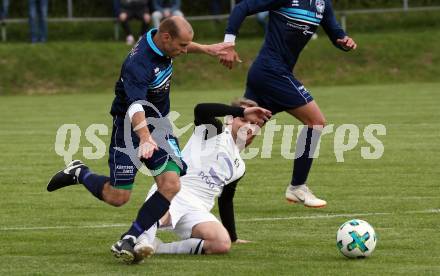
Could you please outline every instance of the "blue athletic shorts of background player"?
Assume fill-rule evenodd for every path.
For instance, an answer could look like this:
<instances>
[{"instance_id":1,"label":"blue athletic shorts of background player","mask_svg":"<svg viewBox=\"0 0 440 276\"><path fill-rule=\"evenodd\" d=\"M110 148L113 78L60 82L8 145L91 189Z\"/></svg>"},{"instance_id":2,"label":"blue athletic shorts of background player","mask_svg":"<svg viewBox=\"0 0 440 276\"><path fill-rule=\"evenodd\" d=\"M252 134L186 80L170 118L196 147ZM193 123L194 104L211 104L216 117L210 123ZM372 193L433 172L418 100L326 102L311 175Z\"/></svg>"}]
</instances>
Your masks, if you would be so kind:
<instances>
[{"instance_id":1,"label":"blue athletic shorts of background player","mask_svg":"<svg viewBox=\"0 0 440 276\"><path fill-rule=\"evenodd\" d=\"M322 129L325 124L325 119L319 108L306 88L294 76L292 72L295 64L301 51L317 30L318 26L322 26L332 43L337 47L346 51L356 48L356 43L347 35L336 21L330 0L244 0L235 6L229 17L229 22L225 33L225 42L235 42L235 38L243 21L246 16L260 12L269 11L269 19L266 31L264 44L248 73L245 97L255 101L262 107L271 110L273 114L283 111L287 112L309 127L303 128L296 145L296 152L291 182L288 186L286 192L286 199L292 202L300 202L309 207L322 207L326 206L326 201L316 198L306 185L306 180L312 164L312 157ZM231 69L234 62L239 60L238 54L232 48L227 55L221 57L221 63Z\"/></svg>"},{"instance_id":2,"label":"blue athletic shorts of background player","mask_svg":"<svg viewBox=\"0 0 440 276\"><path fill-rule=\"evenodd\" d=\"M149 169L158 185L158 191L145 202L140 209L135 220L130 228L112 248L114 255L121 258L128 263L134 262L134 251L133 247L137 237L160 219L168 210L171 200L180 188L179 177L185 174L186 166L181 158L178 141L172 134L171 124L166 117L170 109L170 82L173 71L172 59L183 53L202 53L217 56L221 53L225 53L224 48L232 46L225 43L209 45L202 45L192 42L194 33L190 24L182 17L174 16L163 21L158 29L153 29L138 41L129 54L122 67L120 77L116 84L115 91L115 96L110 113L113 117L113 127L109 152L110 177L99 175L92 172L79 160L72 161L64 170L57 173L49 182L47 190L53 191L63 187L80 183L84 185L94 196L113 206L120 206L126 203L129 199L136 174L142 163Z\"/></svg>"}]
</instances>

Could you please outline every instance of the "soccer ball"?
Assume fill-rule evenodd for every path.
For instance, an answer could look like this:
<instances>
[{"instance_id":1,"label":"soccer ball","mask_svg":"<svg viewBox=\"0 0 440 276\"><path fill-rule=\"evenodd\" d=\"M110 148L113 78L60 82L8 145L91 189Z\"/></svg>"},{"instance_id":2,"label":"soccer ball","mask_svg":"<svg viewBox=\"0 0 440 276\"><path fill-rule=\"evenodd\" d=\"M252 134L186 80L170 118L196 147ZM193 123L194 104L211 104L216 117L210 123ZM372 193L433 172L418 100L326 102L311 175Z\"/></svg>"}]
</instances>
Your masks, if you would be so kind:
<instances>
[{"instance_id":1,"label":"soccer ball","mask_svg":"<svg viewBox=\"0 0 440 276\"><path fill-rule=\"evenodd\" d=\"M345 256L349 258L362 258L370 256L374 250L376 246L377 240L375 232L373 228L370 224L365 221L357 219L352 220L348 221L341 225L338 230L337 233L336 245L340 252Z\"/></svg>"}]
</instances>

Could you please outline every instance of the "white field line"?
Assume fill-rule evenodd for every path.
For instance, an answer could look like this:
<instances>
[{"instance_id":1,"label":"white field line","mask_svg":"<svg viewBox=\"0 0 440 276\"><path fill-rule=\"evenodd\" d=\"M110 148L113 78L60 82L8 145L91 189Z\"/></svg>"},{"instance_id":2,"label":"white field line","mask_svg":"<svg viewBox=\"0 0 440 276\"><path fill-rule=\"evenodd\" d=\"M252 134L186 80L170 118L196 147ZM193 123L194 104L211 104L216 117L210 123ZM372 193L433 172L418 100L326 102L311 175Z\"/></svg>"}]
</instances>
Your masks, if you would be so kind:
<instances>
[{"instance_id":1,"label":"white field line","mask_svg":"<svg viewBox=\"0 0 440 276\"><path fill-rule=\"evenodd\" d=\"M423 214L440 213L440 209L429 209L427 210L414 211L396 212L388 212L366 213L357 213L335 214L314 215L308 216L279 217L256 218L242 219L236 220L239 222L250 222L269 221L290 220L327 219L341 217L350 217L373 216L385 216L389 215L410 214ZM70 225L51 226L29 227L8 227L0 228L0 231L23 231L46 230L51 230L74 229L85 229L108 228L117 228L128 227L130 224L103 224L99 225Z\"/></svg>"},{"instance_id":2,"label":"white field line","mask_svg":"<svg viewBox=\"0 0 440 276\"><path fill-rule=\"evenodd\" d=\"M349 217L372 216L384 216L388 215L409 214L423 214L436 213L440 213L440 209L430 209L428 210L415 211L395 212L388 212L366 213L362 213L340 214L328 214L318 215L306 216L286 217L282 217L262 218L258 218L242 219L237 221L248 222L266 221L289 220L312 219L322 219L342 217Z\"/></svg>"},{"instance_id":3,"label":"white field line","mask_svg":"<svg viewBox=\"0 0 440 276\"><path fill-rule=\"evenodd\" d=\"M10 227L0 228L0 231L19 231L24 230L22 231L31 230L52 230L73 229L83 229L104 228L110 228L127 227L130 225L128 224L102 224L100 225L70 225L50 226L30 227Z\"/></svg>"}]
</instances>

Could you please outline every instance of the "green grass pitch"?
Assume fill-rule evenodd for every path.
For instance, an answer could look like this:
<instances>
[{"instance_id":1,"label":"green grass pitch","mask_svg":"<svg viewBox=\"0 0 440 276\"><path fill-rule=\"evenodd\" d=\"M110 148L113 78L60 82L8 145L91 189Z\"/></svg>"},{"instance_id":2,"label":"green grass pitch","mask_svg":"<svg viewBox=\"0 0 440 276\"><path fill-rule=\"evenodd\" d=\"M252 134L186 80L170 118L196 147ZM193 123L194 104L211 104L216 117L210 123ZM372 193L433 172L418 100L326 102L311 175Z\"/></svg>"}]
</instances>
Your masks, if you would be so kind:
<instances>
[{"instance_id":1,"label":"green grass pitch","mask_svg":"<svg viewBox=\"0 0 440 276\"><path fill-rule=\"evenodd\" d=\"M80 151L74 157L83 159L82 147L91 146L84 136L85 129L92 123L106 124L111 132L111 118L108 114L113 92L94 94L25 96L5 96L0 98L0 264L0 275L22 274L45 275L89 274L112 275L134 274L145 275L295 275L378 275L383 274L440 275L440 240L438 232L440 228L440 169L440 124L438 118L440 98L438 82L409 84L326 87L311 87L311 91L326 116L328 122L337 126L350 123L363 128L370 124L383 124L386 128L386 136L378 136L386 149L380 160L366 160L361 157L361 147L367 145L361 134L359 144L352 150L344 154L345 163L337 163L333 150L333 134L323 136L320 156L315 162L308 182L314 192L328 201L327 208L316 210L287 204L284 198L284 190L290 179L292 161L283 159L280 153L281 133L276 133L271 159L256 158L247 161L247 174L240 184L236 194L235 205L239 238L254 241L250 244L234 245L230 254L222 256L154 256L144 264L129 266L116 262L111 255L109 249L133 218L152 182L150 177L139 175L131 201L125 207L115 208L97 201L81 186L71 187L52 193L45 192L48 178L63 165L63 159L54 152L55 135L59 126L68 123L77 123L82 131ZM348 260L336 251L335 237L338 226L350 218L364 219L375 227L379 240L373 257L362 260ZM227 102L234 97L241 95L242 91L189 91L173 90L172 95L172 109L183 115L176 121L179 128L191 122L193 106L199 102ZM107 173L107 155L100 160L84 160L96 172ZM279 124L298 124L295 120L282 113L275 117ZM174 236L161 232L162 239L169 240ZM259 137L252 146L257 148L263 141ZM181 138L182 145L189 138L188 133ZM108 146L109 135L103 137Z\"/></svg>"}]
</instances>

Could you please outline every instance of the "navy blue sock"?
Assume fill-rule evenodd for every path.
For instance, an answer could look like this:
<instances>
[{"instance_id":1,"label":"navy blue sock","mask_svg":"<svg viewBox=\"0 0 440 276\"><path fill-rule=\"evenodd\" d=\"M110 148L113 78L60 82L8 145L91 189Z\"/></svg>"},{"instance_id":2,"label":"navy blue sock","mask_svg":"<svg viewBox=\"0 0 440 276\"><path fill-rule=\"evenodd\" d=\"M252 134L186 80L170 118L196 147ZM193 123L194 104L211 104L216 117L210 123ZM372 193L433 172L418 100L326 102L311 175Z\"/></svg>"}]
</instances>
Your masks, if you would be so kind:
<instances>
[{"instance_id":1,"label":"navy blue sock","mask_svg":"<svg viewBox=\"0 0 440 276\"><path fill-rule=\"evenodd\" d=\"M86 168L81 169L81 170L78 178L79 182L85 186L89 192L97 198L101 200L102 200L102 191L105 183L109 181L111 179L108 177L95 174L88 169Z\"/></svg>"},{"instance_id":2,"label":"navy blue sock","mask_svg":"<svg viewBox=\"0 0 440 276\"><path fill-rule=\"evenodd\" d=\"M296 186L306 183L307 178L312 165L313 160L313 156L317 146L321 132L320 130L315 130L309 127L307 128L303 128L299 137L298 138L296 146L296 151L294 163L294 167L292 177L291 185Z\"/></svg>"},{"instance_id":3,"label":"navy blue sock","mask_svg":"<svg viewBox=\"0 0 440 276\"><path fill-rule=\"evenodd\" d=\"M136 219L130 228L123 236L128 235L138 237L146 230L147 230L163 216L169 209L170 202L161 194L157 190L142 206L139 211Z\"/></svg>"}]
</instances>

